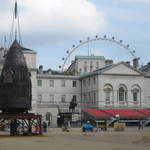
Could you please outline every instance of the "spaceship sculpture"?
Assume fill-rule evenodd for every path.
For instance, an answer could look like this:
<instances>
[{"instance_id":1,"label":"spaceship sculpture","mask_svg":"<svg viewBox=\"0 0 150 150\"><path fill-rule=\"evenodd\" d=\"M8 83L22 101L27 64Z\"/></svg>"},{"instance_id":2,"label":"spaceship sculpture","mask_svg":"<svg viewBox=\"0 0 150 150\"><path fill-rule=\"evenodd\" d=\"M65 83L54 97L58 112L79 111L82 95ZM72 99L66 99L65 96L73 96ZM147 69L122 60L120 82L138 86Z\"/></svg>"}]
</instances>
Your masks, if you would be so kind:
<instances>
[{"instance_id":1,"label":"spaceship sculpture","mask_svg":"<svg viewBox=\"0 0 150 150\"><path fill-rule=\"evenodd\" d=\"M7 54L0 78L0 110L1 110L5 113L19 113L26 112L31 109L31 84L30 73L28 70L26 63L25 58L23 54L21 45L16 41L16 38L10 47L10 48Z\"/></svg>"}]
</instances>

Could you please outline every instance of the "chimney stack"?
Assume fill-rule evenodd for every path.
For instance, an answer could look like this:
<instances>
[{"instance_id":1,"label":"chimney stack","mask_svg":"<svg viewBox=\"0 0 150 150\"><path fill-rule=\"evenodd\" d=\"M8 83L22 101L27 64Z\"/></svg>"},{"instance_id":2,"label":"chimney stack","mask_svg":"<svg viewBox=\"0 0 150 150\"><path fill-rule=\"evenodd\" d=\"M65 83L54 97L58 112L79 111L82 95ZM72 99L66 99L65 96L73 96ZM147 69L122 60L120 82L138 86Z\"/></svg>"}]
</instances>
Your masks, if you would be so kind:
<instances>
[{"instance_id":1,"label":"chimney stack","mask_svg":"<svg viewBox=\"0 0 150 150\"><path fill-rule=\"evenodd\" d=\"M130 66L130 61L127 61L126 64Z\"/></svg>"},{"instance_id":2,"label":"chimney stack","mask_svg":"<svg viewBox=\"0 0 150 150\"><path fill-rule=\"evenodd\" d=\"M137 69L139 66L139 59L141 58L134 58L133 61L133 67Z\"/></svg>"},{"instance_id":3,"label":"chimney stack","mask_svg":"<svg viewBox=\"0 0 150 150\"><path fill-rule=\"evenodd\" d=\"M105 62L105 66L108 66L113 64L113 60L110 59L106 59Z\"/></svg>"}]
</instances>

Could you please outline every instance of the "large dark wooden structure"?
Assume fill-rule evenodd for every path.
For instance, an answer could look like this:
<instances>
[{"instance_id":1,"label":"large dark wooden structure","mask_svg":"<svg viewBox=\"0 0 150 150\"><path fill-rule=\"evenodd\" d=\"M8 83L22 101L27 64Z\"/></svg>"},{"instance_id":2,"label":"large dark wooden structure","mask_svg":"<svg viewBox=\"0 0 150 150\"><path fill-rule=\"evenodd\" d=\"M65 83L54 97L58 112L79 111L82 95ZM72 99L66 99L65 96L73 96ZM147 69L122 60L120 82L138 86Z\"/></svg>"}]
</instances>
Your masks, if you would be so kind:
<instances>
[{"instance_id":1,"label":"large dark wooden structure","mask_svg":"<svg viewBox=\"0 0 150 150\"><path fill-rule=\"evenodd\" d=\"M14 41L10 47L10 48L7 54L0 78L0 111L1 109L3 113L20 113L26 112L31 109L31 101L32 97L31 92L31 84L30 73L28 70L25 59L23 54L21 45L16 41L18 40L14 40Z\"/></svg>"},{"instance_id":2,"label":"large dark wooden structure","mask_svg":"<svg viewBox=\"0 0 150 150\"><path fill-rule=\"evenodd\" d=\"M0 118L0 127L7 126L6 128L10 128L10 135L25 135L42 134L41 125L41 115L37 115L30 113L27 111L31 110L32 96L31 87L32 89L31 82L30 73L27 67L27 66L24 55L23 54L23 47L19 44L17 40L14 40L8 52L5 57L5 61L4 64L0 78L0 111L1 109ZM9 124L8 126L6 125Z\"/></svg>"}]
</instances>

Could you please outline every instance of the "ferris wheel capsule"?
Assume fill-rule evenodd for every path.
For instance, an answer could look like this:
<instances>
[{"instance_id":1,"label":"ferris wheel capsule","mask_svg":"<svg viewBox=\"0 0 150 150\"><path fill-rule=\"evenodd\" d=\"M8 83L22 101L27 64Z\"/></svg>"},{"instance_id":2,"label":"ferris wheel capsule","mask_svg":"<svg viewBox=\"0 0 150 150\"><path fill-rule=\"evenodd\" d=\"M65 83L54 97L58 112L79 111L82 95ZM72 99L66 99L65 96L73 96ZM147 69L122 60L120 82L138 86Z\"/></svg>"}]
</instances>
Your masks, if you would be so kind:
<instances>
[{"instance_id":1,"label":"ferris wheel capsule","mask_svg":"<svg viewBox=\"0 0 150 150\"><path fill-rule=\"evenodd\" d=\"M87 37L88 42L90 39L90 37Z\"/></svg>"}]
</instances>

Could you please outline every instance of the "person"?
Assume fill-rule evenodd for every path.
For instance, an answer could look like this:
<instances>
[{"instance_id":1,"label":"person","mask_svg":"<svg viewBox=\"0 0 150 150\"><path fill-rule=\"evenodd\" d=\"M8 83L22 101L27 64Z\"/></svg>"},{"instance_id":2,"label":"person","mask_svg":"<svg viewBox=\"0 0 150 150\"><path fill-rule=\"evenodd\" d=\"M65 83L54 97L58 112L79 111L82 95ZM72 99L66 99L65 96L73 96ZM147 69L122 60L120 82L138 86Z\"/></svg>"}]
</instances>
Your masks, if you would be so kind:
<instances>
[{"instance_id":1,"label":"person","mask_svg":"<svg viewBox=\"0 0 150 150\"><path fill-rule=\"evenodd\" d=\"M40 129L38 125L36 125L35 128L35 132L37 135L40 131Z\"/></svg>"},{"instance_id":2,"label":"person","mask_svg":"<svg viewBox=\"0 0 150 150\"><path fill-rule=\"evenodd\" d=\"M47 124L44 120L43 125L43 132L45 132L46 134L47 130Z\"/></svg>"},{"instance_id":3,"label":"person","mask_svg":"<svg viewBox=\"0 0 150 150\"><path fill-rule=\"evenodd\" d=\"M64 119L64 126L62 127L62 131L64 131L69 132L68 125L68 120L66 119Z\"/></svg>"},{"instance_id":4,"label":"person","mask_svg":"<svg viewBox=\"0 0 150 150\"><path fill-rule=\"evenodd\" d=\"M140 121L138 125L138 130L143 129L143 127Z\"/></svg>"},{"instance_id":5,"label":"person","mask_svg":"<svg viewBox=\"0 0 150 150\"><path fill-rule=\"evenodd\" d=\"M19 123L15 118L15 120L11 120L10 127L10 134L13 135L18 135L20 133L18 131Z\"/></svg>"},{"instance_id":6,"label":"person","mask_svg":"<svg viewBox=\"0 0 150 150\"><path fill-rule=\"evenodd\" d=\"M82 130L83 132L87 132L88 131L93 132L93 128L95 127L91 124L90 125L90 121L86 121L88 122L86 123L82 126Z\"/></svg>"},{"instance_id":7,"label":"person","mask_svg":"<svg viewBox=\"0 0 150 150\"><path fill-rule=\"evenodd\" d=\"M48 122L48 127L52 126L51 125L51 122L49 120Z\"/></svg>"}]
</instances>

